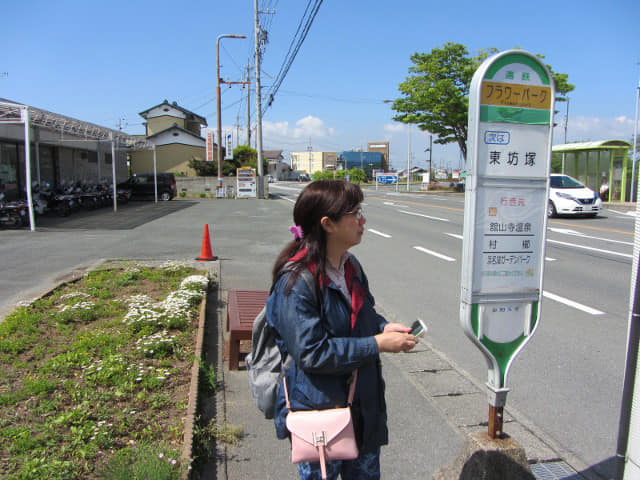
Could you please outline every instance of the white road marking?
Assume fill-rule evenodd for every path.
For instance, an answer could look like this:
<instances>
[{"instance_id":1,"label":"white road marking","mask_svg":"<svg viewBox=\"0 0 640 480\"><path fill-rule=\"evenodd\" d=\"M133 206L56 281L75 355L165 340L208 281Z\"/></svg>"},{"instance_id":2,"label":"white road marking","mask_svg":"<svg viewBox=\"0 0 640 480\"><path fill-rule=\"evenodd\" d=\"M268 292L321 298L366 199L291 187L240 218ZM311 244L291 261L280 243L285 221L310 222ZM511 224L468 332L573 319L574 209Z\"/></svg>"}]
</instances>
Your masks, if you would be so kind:
<instances>
[{"instance_id":1,"label":"white road marking","mask_svg":"<svg viewBox=\"0 0 640 480\"><path fill-rule=\"evenodd\" d=\"M419 246L414 246L413 248L417 250L442 259L446 261L452 262L456 261L456 259L451 257L446 256Z\"/></svg>"},{"instance_id":2,"label":"white road marking","mask_svg":"<svg viewBox=\"0 0 640 480\"><path fill-rule=\"evenodd\" d=\"M383 202L384 206L385 205L395 206L396 204L393 202Z\"/></svg>"},{"instance_id":3,"label":"white road marking","mask_svg":"<svg viewBox=\"0 0 640 480\"><path fill-rule=\"evenodd\" d=\"M633 258L632 254L627 254L591 247L559 241L555 240L547 239L547 242L556 244L568 246L582 249L594 251L601 253L604 253L612 255L620 256L628 258Z\"/></svg>"},{"instance_id":4,"label":"white road marking","mask_svg":"<svg viewBox=\"0 0 640 480\"><path fill-rule=\"evenodd\" d=\"M374 234L381 236L385 238L391 238L392 236L388 234L383 233L373 229L368 229L368 231Z\"/></svg>"},{"instance_id":5,"label":"white road marking","mask_svg":"<svg viewBox=\"0 0 640 480\"><path fill-rule=\"evenodd\" d=\"M582 311L591 315L603 315L606 313L595 309L581 304L563 297L554 294L547 291L543 291L543 296L550 299Z\"/></svg>"},{"instance_id":6,"label":"white road marking","mask_svg":"<svg viewBox=\"0 0 640 480\"><path fill-rule=\"evenodd\" d=\"M290 199L286 197L281 197L279 198L290 202L295 204L297 202L294 200Z\"/></svg>"},{"instance_id":7,"label":"white road marking","mask_svg":"<svg viewBox=\"0 0 640 480\"><path fill-rule=\"evenodd\" d=\"M423 214L416 213L407 211L399 210L400 213L402 213L410 215L418 216L430 219L435 220L446 222L450 222L448 221L450 220L437 217L430 216Z\"/></svg>"},{"instance_id":8,"label":"white road marking","mask_svg":"<svg viewBox=\"0 0 640 480\"><path fill-rule=\"evenodd\" d=\"M628 242L610 239L599 237L589 236L579 232L567 229L548 228L548 230L558 233L569 235L577 236L583 238L599 240L608 242L621 244L633 246L633 242Z\"/></svg>"},{"instance_id":9,"label":"white road marking","mask_svg":"<svg viewBox=\"0 0 640 480\"><path fill-rule=\"evenodd\" d=\"M631 216L635 217L636 216L636 212L635 210L631 211L620 211L609 209L607 210L609 211L620 215L627 216Z\"/></svg>"}]
</instances>

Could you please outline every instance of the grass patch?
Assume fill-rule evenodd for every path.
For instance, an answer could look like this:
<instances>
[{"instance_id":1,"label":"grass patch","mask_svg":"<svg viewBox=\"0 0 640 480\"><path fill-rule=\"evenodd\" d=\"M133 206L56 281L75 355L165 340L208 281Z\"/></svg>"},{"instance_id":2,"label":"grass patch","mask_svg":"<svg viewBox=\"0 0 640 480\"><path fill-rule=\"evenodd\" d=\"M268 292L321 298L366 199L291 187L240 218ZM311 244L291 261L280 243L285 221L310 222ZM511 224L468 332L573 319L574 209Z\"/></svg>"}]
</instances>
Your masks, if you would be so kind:
<instances>
[{"instance_id":1,"label":"grass patch","mask_svg":"<svg viewBox=\"0 0 640 480\"><path fill-rule=\"evenodd\" d=\"M16 309L0 325L0 477L9 480L106 479L177 479L191 465L181 465L179 461L197 325L198 307L209 281L191 267L172 264L154 268L135 265L108 265L87 274L78 281L62 286L46 297Z\"/></svg>"}]
</instances>

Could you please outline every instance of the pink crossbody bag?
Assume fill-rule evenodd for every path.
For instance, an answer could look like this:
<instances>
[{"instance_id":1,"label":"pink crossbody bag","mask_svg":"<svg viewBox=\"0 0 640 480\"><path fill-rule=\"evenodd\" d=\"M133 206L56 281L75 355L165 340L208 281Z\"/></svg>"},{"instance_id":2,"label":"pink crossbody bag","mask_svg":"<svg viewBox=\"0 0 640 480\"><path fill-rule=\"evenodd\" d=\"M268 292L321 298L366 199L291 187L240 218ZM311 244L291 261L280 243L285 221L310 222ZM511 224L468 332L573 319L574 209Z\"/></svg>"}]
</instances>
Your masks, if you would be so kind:
<instances>
[{"instance_id":1,"label":"pink crossbody bag","mask_svg":"<svg viewBox=\"0 0 640 480\"><path fill-rule=\"evenodd\" d=\"M355 369L350 387L347 407L323 410L299 411L291 411L286 382L283 378L286 405L289 412L286 418L286 426L291 434L292 456L292 463L319 461L321 466L322 480L326 479L326 460L351 460L358 457L358 449L356 443L350 407L353 401L357 377L357 369Z\"/></svg>"}]
</instances>

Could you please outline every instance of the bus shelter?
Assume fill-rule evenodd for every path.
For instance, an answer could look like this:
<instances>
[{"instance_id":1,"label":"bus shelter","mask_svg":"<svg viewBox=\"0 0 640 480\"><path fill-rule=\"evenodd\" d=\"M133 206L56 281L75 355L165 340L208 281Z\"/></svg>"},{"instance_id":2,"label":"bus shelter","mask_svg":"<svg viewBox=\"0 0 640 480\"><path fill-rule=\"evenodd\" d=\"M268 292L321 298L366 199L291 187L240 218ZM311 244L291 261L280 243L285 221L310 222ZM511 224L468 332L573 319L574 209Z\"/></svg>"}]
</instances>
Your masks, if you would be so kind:
<instances>
[{"instance_id":1,"label":"bus shelter","mask_svg":"<svg viewBox=\"0 0 640 480\"><path fill-rule=\"evenodd\" d=\"M621 140L605 140L601 141L582 142L556 145L552 147L552 153L563 153L562 172L575 178L595 191L600 192L603 185L605 191L603 201L608 202L620 202L631 201L631 188L632 165L628 153L632 146L629 142Z\"/></svg>"}]
</instances>

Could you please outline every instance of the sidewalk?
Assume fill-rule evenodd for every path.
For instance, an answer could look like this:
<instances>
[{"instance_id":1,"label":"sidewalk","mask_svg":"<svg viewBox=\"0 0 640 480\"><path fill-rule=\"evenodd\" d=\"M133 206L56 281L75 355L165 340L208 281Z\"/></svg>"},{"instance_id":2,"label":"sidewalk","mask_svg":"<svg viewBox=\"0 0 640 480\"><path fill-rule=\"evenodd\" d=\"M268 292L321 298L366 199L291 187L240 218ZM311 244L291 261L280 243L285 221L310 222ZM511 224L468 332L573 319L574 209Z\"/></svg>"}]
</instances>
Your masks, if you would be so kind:
<instances>
[{"instance_id":1,"label":"sidewalk","mask_svg":"<svg viewBox=\"0 0 640 480\"><path fill-rule=\"evenodd\" d=\"M427 340L421 342L412 352L404 354L382 354L383 373L386 383L389 435L389 445L382 448L381 461L382 479L431 479L433 474L456 457L467 434L487 430L488 408L486 387L475 381L449 361ZM218 377L223 387L217 396L217 422L242 427L244 435L238 446L219 445L215 480L278 479L298 479L296 467L290 462L290 442L277 440L272 420L266 420L254 404L249 389L246 371L242 363L239 371L229 371L222 355L222 348L218 348ZM505 407L504 430L524 448L530 463L541 462L531 467L537 478L578 480L582 478L560 458L572 460L570 452L564 452L550 440L537 433L535 427L522 415L509 408ZM218 347L224 345L227 291L222 277L218 307ZM575 468L586 468L573 459ZM377 310L384 315L384 310L377 305Z\"/></svg>"}]
</instances>

